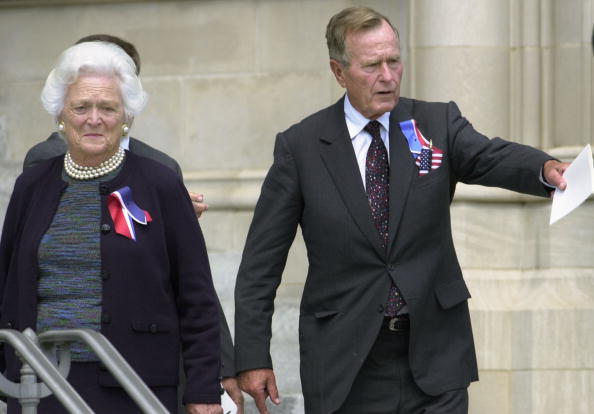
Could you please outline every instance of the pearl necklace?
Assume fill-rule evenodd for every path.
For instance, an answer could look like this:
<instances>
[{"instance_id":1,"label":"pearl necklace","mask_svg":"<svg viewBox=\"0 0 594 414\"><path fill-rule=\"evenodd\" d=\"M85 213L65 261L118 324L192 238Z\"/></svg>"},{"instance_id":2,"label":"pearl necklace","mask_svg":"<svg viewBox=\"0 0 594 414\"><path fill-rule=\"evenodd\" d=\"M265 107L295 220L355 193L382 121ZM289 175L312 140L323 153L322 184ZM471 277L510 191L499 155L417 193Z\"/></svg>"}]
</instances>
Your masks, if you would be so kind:
<instances>
[{"instance_id":1,"label":"pearl necklace","mask_svg":"<svg viewBox=\"0 0 594 414\"><path fill-rule=\"evenodd\" d=\"M91 167L81 166L75 163L72 159L69 151L65 154L64 161L64 167L67 174L69 177L79 180L91 180L108 174L118 168L125 158L125 151L120 147L114 155L96 167Z\"/></svg>"}]
</instances>

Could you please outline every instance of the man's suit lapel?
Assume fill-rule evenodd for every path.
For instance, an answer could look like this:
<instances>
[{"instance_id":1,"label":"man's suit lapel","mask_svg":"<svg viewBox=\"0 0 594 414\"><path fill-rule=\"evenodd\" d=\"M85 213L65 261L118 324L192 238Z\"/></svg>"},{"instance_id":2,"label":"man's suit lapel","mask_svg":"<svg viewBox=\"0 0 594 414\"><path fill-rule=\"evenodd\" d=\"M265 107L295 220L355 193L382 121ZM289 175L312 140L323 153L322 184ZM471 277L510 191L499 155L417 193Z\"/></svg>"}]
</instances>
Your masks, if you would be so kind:
<instances>
[{"instance_id":1,"label":"man's suit lapel","mask_svg":"<svg viewBox=\"0 0 594 414\"><path fill-rule=\"evenodd\" d=\"M398 104L391 114L390 119L390 189L389 204L390 208L389 217L389 237L388 246L392 246L394 242L403 212L410 186L415 174L417 170L409 149L407 141L401 130L399 123L412 118L410 101L401 99Z\"/></svg>"},{"instance_id":2,"label":"man's suit lapel","mask_svg":"<svg viewBox=\"0 0 594 414\"><path fill-rule=\"evenodd\" d=\"M357 225L381 257L385 257L385 249L382 247L378 232L373 223L371 216L371 211L349 135L344 116L344 102L341 98L331 109L328 121L324 127L320 136L320 154L335 184L339 191L343 201Z\"/></svg>"}]
</instances>

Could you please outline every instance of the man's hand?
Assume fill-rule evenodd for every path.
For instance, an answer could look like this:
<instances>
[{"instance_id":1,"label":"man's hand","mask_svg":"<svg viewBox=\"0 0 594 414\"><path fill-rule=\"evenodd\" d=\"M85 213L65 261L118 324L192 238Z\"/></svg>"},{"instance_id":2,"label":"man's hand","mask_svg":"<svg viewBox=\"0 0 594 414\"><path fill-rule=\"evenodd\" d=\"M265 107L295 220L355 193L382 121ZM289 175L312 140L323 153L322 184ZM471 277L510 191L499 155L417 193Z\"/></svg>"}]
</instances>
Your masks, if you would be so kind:
<instances>
[{"instance_id":1,"label":"man's hand","mask_svg":"<svg viewBox=\"0 0 594 414\"><path fill-rule=\"evenodd\" d=\"M223 410L219 404L188 404L185 406L187 414L223 414Z\"/></svg>"},{"instance_id":2,"label":"man's hand","mask_svg":"<svg viewBox=\"0 0 594 414\"><path fill-rule=\"evenodd\" d=\"M244 398L241 390L239 387L238 380L233 377L227 377L222 379L222 385L223 387L230 397L235 403L237 407L237 414L244 414Z\"/></svg>"},{"instance_id":3,"label":"man's hand","mask_svg":"<svg viewBox=\"0 0 594 414\"><path fill-rule=\"evenodd\" d=\"M261 414L270 414L266 407L265 401L268 396L274 404L279 405L280 401L274 373L272 369L255 369L241 372L238 377L239 387L252 396L260 413Z\"/></svg>"},{"instance_id":4,"label":"man's hand","mask_svg":"<svg viewBox=\"0 0 594 414\"><path fill-rule=\"evenodd\" d=\"M543 168L543 177L545 181L549 184L558 188L561 190L565 190L566 186L566 182L564 178L563 179L563 174L570 164L568 163L564 163L554 160L549 160L544 163Z\"/></svg>"},{"instance_id":5,"label":"man's hand","mask_svg":"<svg viewBox=\"0 0 594 414\"><path fill-rule=\"evenodd\" d=\"M204 198L203 194L199 194L189 191L189 195L193 205L197 218L201 218L200 217L204 211L205 212L208 208L208 205L204 203L203 204Z\"/></svg>"}]
</instances>

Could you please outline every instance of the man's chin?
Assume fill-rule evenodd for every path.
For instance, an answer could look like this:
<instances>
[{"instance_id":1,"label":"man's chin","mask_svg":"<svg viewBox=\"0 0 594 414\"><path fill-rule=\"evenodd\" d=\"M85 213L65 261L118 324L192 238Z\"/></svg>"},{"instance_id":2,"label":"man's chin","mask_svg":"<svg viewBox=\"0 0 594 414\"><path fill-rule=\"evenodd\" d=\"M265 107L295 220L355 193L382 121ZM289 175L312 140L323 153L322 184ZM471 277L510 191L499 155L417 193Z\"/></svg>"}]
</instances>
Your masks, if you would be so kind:
<instances>
[{"instance_id":1,"label":"man's chin","mask_svg":"<svg viewBox=\"0 0 594 414\"><path fill-rule=\"evenodd\" d=\"M377 108L377 113L382 113L391 112L396 106L398 102L398 99L389 102L385 102L378 105Z\"/></svg>"}]
</instances>

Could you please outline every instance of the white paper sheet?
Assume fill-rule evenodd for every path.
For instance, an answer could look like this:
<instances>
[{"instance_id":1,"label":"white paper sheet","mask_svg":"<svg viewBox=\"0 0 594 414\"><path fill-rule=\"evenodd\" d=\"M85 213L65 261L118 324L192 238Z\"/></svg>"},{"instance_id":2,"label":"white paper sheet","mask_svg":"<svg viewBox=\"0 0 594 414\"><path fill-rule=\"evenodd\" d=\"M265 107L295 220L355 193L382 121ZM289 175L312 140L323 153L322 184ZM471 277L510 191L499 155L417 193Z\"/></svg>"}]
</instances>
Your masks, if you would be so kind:
<instances>
[{"instance_id":1,"label":"white paper sheet","mask_svg":"<svg viewBox=\"0 0 594 414\"><path fill-rule=\"evenodd\" d=\"M227 393L226 390L223 395L221 397L221 405L223 409L223 413L226 414L236 414L237 412L237 406Z\"/></svg>"},{"instance_id":2,"label":"white paper sheet","mask_svg":"<svg viewBox=\"0 0 594 414\"><path fill-rule=\"evenodd\" d=\"M567 184L567 188L563 191L556 189L554 193L549 224L551 225L568 214L584 202L594 191L594 170L591 146L588 144L575 159L568 168L563 175Z\"/></svg>"}]
</instances>

